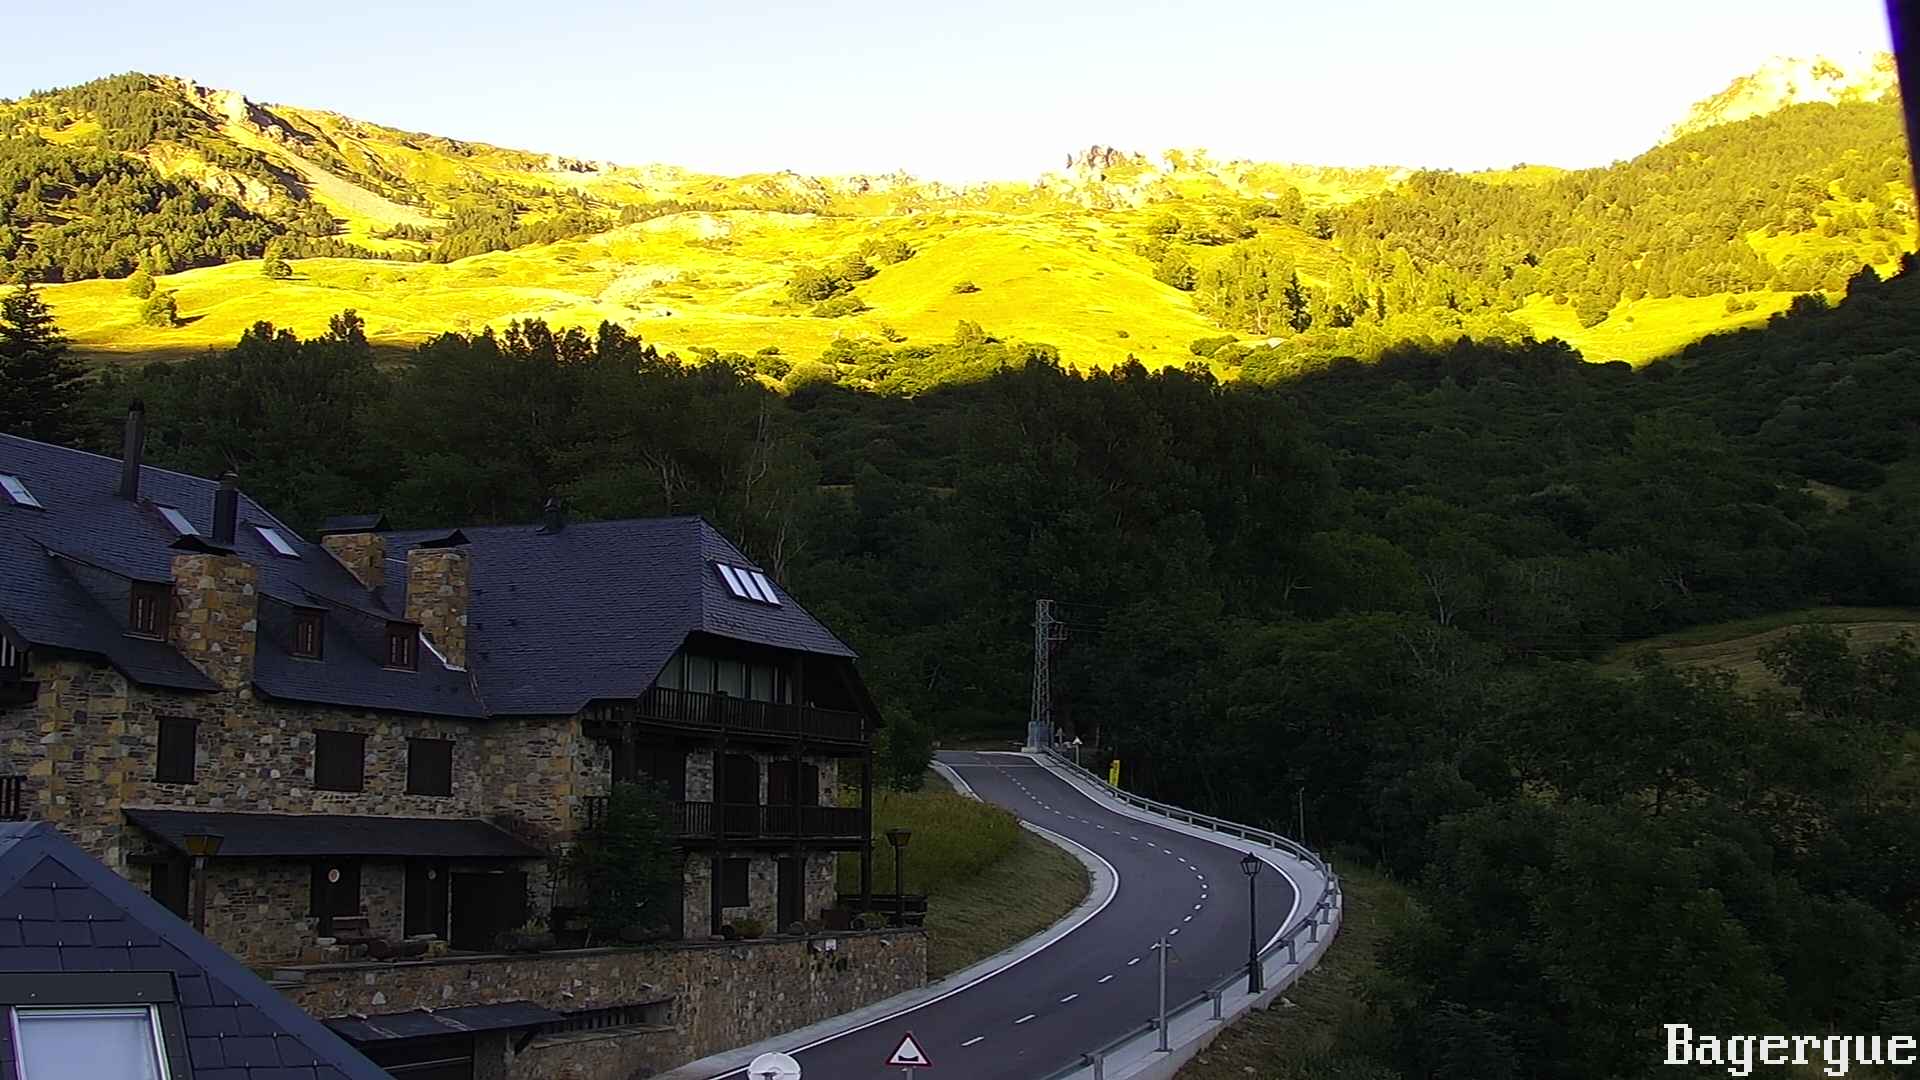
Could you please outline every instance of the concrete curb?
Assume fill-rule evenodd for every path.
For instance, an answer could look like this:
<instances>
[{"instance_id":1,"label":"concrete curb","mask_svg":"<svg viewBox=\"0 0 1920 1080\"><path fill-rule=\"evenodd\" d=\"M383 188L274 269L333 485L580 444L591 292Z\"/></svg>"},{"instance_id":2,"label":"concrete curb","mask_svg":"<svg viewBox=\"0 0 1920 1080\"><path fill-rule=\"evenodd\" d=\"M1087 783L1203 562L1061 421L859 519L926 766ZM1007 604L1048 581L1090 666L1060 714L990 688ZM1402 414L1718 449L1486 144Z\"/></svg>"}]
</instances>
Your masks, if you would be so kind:
<instances>
[{"instance_id":1,"label":"concrete curb","mask_svg":"<svg viewBox=\"0 0 1920 1080\"><path fill-rule=\"evenodd\" d=\"M741 1073L754 1057L770 1051L797 1052L904 1014L966 989L1024 961L1057 943L1103 910L1118 892L1117 871L1095 853L1056 832L1022 821L1022 826L1071 854L1087 868L1090 880L1087 898L1050 927L998 953L918 989L905 992L856 1010L747 1046L716 1053L658 1075L657 1080L713 1080ZM951 768L935 761L935 769L962 794L978 799L977 793Z\"/></svg>"},{"instance_id":2,"label":"concrete curb","mask_svg":"<svg viewBox=\"0 0 1920 1080\"><path fill-rule=\"evenodd\" d=\"M962 777L950 766L936 759L930 762L930 768L944 779L960 795L980 801L980 797L966 780Z\"/></svg>"}]
</instances>

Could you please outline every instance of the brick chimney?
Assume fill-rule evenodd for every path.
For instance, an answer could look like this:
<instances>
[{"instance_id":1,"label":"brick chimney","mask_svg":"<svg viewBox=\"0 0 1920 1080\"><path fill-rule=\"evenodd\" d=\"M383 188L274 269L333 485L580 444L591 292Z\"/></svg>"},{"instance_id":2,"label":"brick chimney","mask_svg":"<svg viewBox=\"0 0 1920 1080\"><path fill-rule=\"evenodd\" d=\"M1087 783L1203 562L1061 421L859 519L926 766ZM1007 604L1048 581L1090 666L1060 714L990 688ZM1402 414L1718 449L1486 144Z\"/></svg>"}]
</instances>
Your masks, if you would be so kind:
<instances>
[{"instance_id":1,"label":"brick chimney","mask_svg":"<svg viewBox=\"0 0 1920 1080\"><path fill-rule=\"evenodd\" d=\"M407 553L406 619L419 624L450 667L466 669L468 612L470 603L470 562L467 554L452 547L415 547Z\"/></svg>"},{"instance_id":2,"label":"brick chimney","mask_svg":"<svg viewBox=\"0 0 1920 1080\"><path fill-rule=\"evenodd\" d=\"M257 630L257 568L234 555L203 551L178 554L172 558L172 642L181 652L224 690L239 690L250 686L253 673Z\"/></svg>"},{"instance_id":3,"label":"brick chimney","mask_svg":"<svg viewBox=\"0 0 1920 1080\"><path fill-rule=\"evenodd\" d=\"M364 586L372 590L384 586L386 549L383 535L372 532L328 534L320 536L321 546L338 561Z\"/></svg>"}]
</instances>

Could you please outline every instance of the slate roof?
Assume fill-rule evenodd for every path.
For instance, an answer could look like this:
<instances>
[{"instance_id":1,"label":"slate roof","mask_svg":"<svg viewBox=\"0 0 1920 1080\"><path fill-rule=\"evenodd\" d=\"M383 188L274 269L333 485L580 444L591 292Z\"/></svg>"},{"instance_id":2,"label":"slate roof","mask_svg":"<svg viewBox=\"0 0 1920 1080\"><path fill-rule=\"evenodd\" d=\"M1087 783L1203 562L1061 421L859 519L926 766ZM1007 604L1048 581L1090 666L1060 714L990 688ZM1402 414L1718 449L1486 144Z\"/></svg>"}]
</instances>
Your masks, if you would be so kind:
<instances>
[{"instance_id":1,"label":"slate roof","mask_svg":"<svg viewBox=\"0 0 1920 1080\"><path fill-rule=\"evenodd\" d=\"M168 582L178 537L156 508L176 508L205 538L212 535L212 511L217 482L153 467L142 467L139 502L119 498L120 460L0 433L0 472L20 477L45 509L19 507L0 496L0 626L32 645L97 654L136 682L185 689L211 690L215 685L170 645L126 635L128 580ZM404 616L404 605L381 590L367 590L321 546L307 541L242 492L239 497L234 552L259 570L259 589L266 598L256 654L254 686L267 696L377 709L456 716L483 715L466 673L447 669L423 649L418 672L395 671L384 667L384 623ZM328 608L324 661L298 660L289 654L290 633L276 633L272 618L275 603ZM274 528L300 557L276 554L257 529ZM355 621L378 627L379 641L354 637Z\"/></svg>"},{"instance_id":2,"label":"slate roof","mask_svg":"<svg viewBox=\"0 0 1920 1080\"><path fill-rule=\"evenodd\" d=\"M233 549L258 569L261 594L254 685L266 697L441 716L570 715L597 698L634 698L649 687L664 662L695 632L850 661L856 654L776 584L780 606L733 597L712 564L761 569L704 518L677 517L569 524L556 532L534 525L387 532L387 586L368 590L320 545L307 541L242 492ZM185 689L214 688L175 648L126 634L128 581L169 581L178 538L156 507L174 507L209 538L216 481L143 466L139 502L119 498L120 460L0 433L0 472L21 477L45 509L21 508L0 495L0 628L31 645L99 655L136 682ZM423 648L417 673L385 668L385 622L405 616L405 555L412 547L460 545L472 555L467 672L450 669ZM291 655L293 609L302 607L326 610L323 658L317 661ZM383 526L379 514L331 518L323 532ZM261 526L275 529L299 557L280 556L257 532Z\"/></svg>"},{"instance_id":3,"label":"slate roof","mask_svg":"<svg viewBox=\"0 0 1920 1080\"><path fill-rule=\"evenodd\" d=\"M224 836L217 858L300 855L417 856L464 858L537 858L545 853L483 819L382 817L354 815L310 815L193 811L127 808L122 811L130 821L186 853L185 836L212 830Z\"/></svg>"},{"instance_id":4,"label":"slate roof","mask_svg":"<svg viewBox=\"0 0 1920 1080\"><path fill-rule=\"evenodd\" d=\"M0 972L171 972L196 1080L387 1080L388 1074L151 898L58 834L50 824L0 823ZM10 1024L0 1022L0 1076L14 1074Z\"/></svg>"},{"instance_id":5,"label":"slate roof","mask_svg":"<svg viewBox=\"0 0 1920 1080\"><path fill-rule=\"evenodd\" d=\"M463 528L472 561L468 661L489 714L570 714L597 698L635 698L650 686L662 666L691 633L700 632L741 641L850 660L857 655L776 583L780 607L733 597L712 565L715 560L753 569L760 568L704 518L686 516L567 524L551 533L538 524ZM404 581L405 552L448 535L441 529L386 533L389 581Z\"/></svg>"}]
</instances>

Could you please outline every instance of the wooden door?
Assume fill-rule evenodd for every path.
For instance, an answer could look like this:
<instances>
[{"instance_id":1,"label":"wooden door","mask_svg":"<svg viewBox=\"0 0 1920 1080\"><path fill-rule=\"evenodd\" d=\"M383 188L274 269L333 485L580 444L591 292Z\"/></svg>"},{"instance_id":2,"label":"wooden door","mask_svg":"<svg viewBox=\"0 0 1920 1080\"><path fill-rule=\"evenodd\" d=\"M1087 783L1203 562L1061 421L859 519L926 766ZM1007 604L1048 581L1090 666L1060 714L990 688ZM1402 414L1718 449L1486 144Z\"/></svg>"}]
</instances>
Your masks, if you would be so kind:
<instances>
[{"instance_id":1,"label":"wooden door","mask_svg":"<svg viewBox=\"0 0 1920 1080\"><path fill-rule=\"evenodd\" d=\"M804 920L804 866L800 858L782 857L777 860L777 893L778 931L783 932L794 923Z\"/></svg>"},{"instance_id":2,"label":"wooden door","mask_svg":"<svg viewBox=\"0 0 1920 1080\"><path fill-rule=\"evenodd\" d=\"M448 877L444 860L411 859L406 862L404 894L404 933L408 936L431 933L444 939L448 934Z\"/></svg>"},{"instance_id":3,"label":"wooden door","mask_svg":"<svg viewBox=\"0 0 1920 1080\"><path fill-rule=\"evenodd\" d=\"M757 761L749 755L730 755L724 757L721 793L725 830L729 835L749 836L758 834L759 768Z\"/></svg>"},{"instance_id":4,"label":"wooden door","mask_svg":"<svg viewBox=\"0 0 1920 1080\"><path fill-rule=\"evenodd\" d=\"M495 951L500 933L521 926L526 920L526 872L488 873L454 873L450 881L451 900L449 916L450 944L457 949L476 951Z\"/></svg>"}]
</instances>

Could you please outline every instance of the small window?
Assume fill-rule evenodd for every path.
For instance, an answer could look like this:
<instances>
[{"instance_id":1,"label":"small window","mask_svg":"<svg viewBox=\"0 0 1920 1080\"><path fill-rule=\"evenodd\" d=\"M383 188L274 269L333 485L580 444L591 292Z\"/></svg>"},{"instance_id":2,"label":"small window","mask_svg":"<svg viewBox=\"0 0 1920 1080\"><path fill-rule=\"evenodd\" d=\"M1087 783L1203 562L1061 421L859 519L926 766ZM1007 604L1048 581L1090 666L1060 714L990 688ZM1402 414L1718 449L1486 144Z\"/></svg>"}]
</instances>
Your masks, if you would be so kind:
<instances>
[{"instance_id":1,"label":"small window","mask_svg":"<svg viewBox=\"0 0 1920 1080\"><path fill-rule=\"evenodd\" d=\"M195 784L197 721L191 718L177 717L161 717L159 721L155 775L155 781L160 783Z\"/></svg>"},{"instance_id":2,"label":"small window","mask_svg":"<svg viewBox=\"0 0 1920 1080\"><path fill-rule=\"evenodd\" d=\"M36 509L44 509L36 498L18 477L6 474L0 474L0 489L4 490L10 501L19 506Z\"/></svg>"},{"instance_id":3,"label":"small window","mask_svg":"<svg viewBox=\"0 0 1920 1080\"><path fill-rule=\"evenodd\" d=\"M291 654L297 658L318 659L323 658L324 638L324 612L316 610L297 609L294 613L294 622Z\"/></svg>"},{"instance_id":4,"label":"small window","mask_svg":"<svg viewBox=\"0 0 1920 1080\"><path fill-rule=\"evenodd\" d=\"M316 789L355 792L364 790L365 734L320 730L315 732L315 751L313 785Z\"/></svg>"},{"instance_id":5,"label":"small window","mask_svg":"<svg viewBox=\"0 0 1920 1080\"><path fill-rule=\"evenodd\" d=\"M749 860L742 858L722 859L720 886L721 907L744 907L750 905L749 882Z\"/></svg>"},{"instance_id":6,"label":"small window","mask_svg":"<svg viewBox=\"0 0 1920 1080\"><path fill-rule=\"evenodd\" d=\"M276 529L262 526L256 526L257 531L265 542L279 555L284 557L299 558L298 553Z\"/></svg>"},{"instance_id":7,"label":"small window","mask_svg":"<svg viewBox=\"0 0 1920 1080\"><path fill-rule=\"evenodd\" d=\"M24 678L27 672L26 655L24 651L16 646L12 640L0 634L0 681Z\"/></svg>"},{"instance_id":8,"label":"small window","mask_svg":"<svg viewBox=\"0 0 1920 1080\"><path fill-rule=\"evenodd\" d=\"M325 920L337 917L352 917L361 914L361 866L359 860L347 858L332 858L315 862L311 867L309 916Z\"/></svg>"},{"instance_id":9,"label":"small window","mask_svg":"<svg viewBox=\"0 0 1920 1080\"><path fill-rule=\"evenodd\" d=\"M764 601L774 606L781 606L781 602L768 578L762 573L754 570L750 575L752 580L759 590Z\"/></svg>"},{"instance_id":10,"label":"small window","mask_svg":"<svg viewBox=\"0 0 1920 1080\"><path fill-rule=\"evenodd\" d=\"M166 624L169 616L170 596L170 586L158 583L136 581L131 584L129 614L129 632L138 636L157 638L164 637Z\"/></svg>"},{"instance_id":11,"label":"small window","mask_svg":"<svg viewBox=\"0 0 1920 1080\"><path fill-rule=\"evenodd\" d=\"M195 536L199 535L197 530L178 509L166 506L157 506L157 510L170 527L180 536Z\"/></svg>"},{"instance_id":12,"label":"small window","mask_svg":"<svg viewBox=\"0 0 1920 1080\"><path fill-rule=\"evenodd\" d=\"M452 740L415 738L408 740L408 759L407 794L450 797L452 784L452 752L453 744Z\"/></svg>"},{"instance_id":13,"label":"small window","mask_svg":"<svg viewBox=\"0 0 1920 1080\"><path fill-rule=\"evenodd\" d=\"M15 1008L13 1017L18 1036L19 1072L23 1080L59 1079L77 1077L114 1077L129 1080L165 1080L160 1023L153 1005L114 1007L60 1008Z\"/></svg>"},{"instance_id":14,"label":"small window","mask_svg":"<svg viewBox=\"0 0 1920 1080\"><path fill-rule=\"evenodd\" d=\"M775 606L782 605L771 583L762 572L715 562L714 565L732 595L739 598Z\"/></svg>"},{"instance_id":15,"label":"small window","mask_svg":"<svg viewBox=\"0 0 1920 1080\"><path fill-rule=\"evenodd\" d=\"M418 629L414 624L399 622L389 622L387 629L387 652L386 667L408 670L417 670Z\"/></svg>"}]
</instances>

